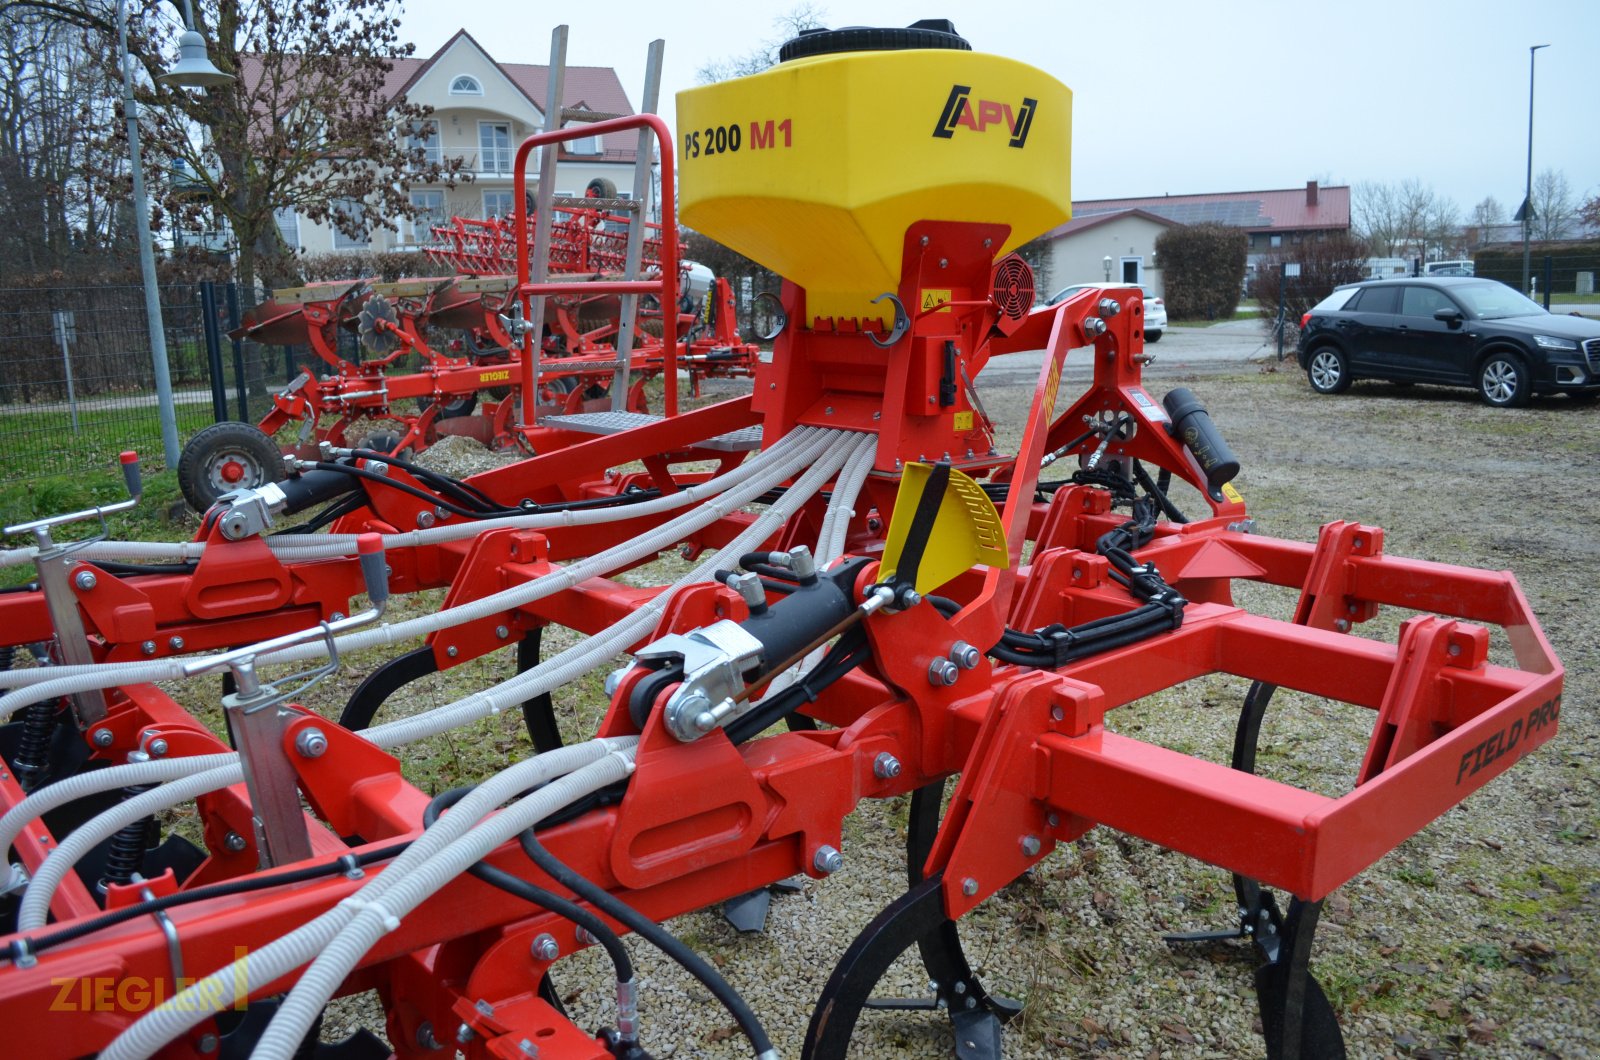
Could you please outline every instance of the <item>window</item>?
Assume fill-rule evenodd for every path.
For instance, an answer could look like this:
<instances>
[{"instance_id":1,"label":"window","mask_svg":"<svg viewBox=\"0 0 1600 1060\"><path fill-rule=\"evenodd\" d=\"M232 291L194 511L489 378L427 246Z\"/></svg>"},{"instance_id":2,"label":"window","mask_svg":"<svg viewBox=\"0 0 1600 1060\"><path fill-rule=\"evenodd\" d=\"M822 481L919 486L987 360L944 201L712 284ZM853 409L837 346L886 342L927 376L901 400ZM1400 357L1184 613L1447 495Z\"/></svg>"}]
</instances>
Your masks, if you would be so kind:
<instances>
[{"instance_id":1,"label":"window","mask_svg":"<svg viewBox=\"0 0 1600 1060\"><path fill-rule=\"evenodd\" d=\"M297 212L292 208L282 208L274 211L274 219L284 243L291 249L296 250L300 249L299 225Z\"/></svg>"},{"instance_id":2,"label":"window","mask_svg":"<svg viewBox=\"0 0 1600 1060\"><path fill-rule=\"evenodd\" d=\"M1400 287L1384 285L1365 288L1344 308L1365 313L1386 314L1397 313L1399 306Z\"/></svg>"},{"instance_id":3,"label":"window","mask_svg":"<svg viewBox=\"0 0 1600 1060\"><path fill-rule=\"evenodd\" d=\"M511 217L514 212L514 204L515 200L513 191L483 191L484 218L499 217Z\"/></svg>"},{"instance_id":4,"label":"window","mask_svg":"<svg viewBox=\"0 0 1600 1060\"><path fill-rule=\"evenodd\" d=\"M1401 313L1406 316L1431 318L1438 309L1457 309L1453 301L1442 292L1434 288L1415 286L1408 286L1403 289Z\"/></svg>"},{"instance_id":5,"label":"window","mask_svg":"<svg viewBox=\"0 0 1600 1060\"><path fill-rule=\"evenodd\" d=\"M412 222L413 242L427 242L433 238L432 228L436 225L443 225L447 220L444 203L444 192L439 190L415 191L410 193L410 203L419 212Z\"/></svg>"},{"instance_id":6,"label":"window","mask_svg":"<svg viewBox=\"0 0 1600 1060\"><path fill-rule=\"evenodd\" d=\"M1273 248L1277 248L1282 246L1282 235L1270 235L1269 245Z\"/></svg>"},{"instance_id":7,"label":"window","mask_svg":"<svg viewBox=\"0 0 1600 1060\"><path fill-rule=\"evenodd\" d=\"M449 92L456 95L483 95L483 90L481 84L477 79L469 75L459 75L451 81Z\"/></svg>"},{"instance_id":8,"label":"window","mask_svg":"<svg viewBox=\"0 0 1600 1060\"><path fill-rule=\"evenodd\" d=\"M441 157L440 129L437 120L423 120L413 127L408 138L408 146L414 149L419 148L423 151L424 163L432 165L440 163Z\"/></svg>"},{"instance_id":9,"label":"window","mask_svg":"<svg viewBox=\"0 0 1600 1060\"><path fill-rule=\"evenodd\" d=\"M509 123L499 122L479 122L480 153L480 172L489 173L509 173L512 169L512 155Z\"/></svg>"},{"instance_id":10,"label":"window","mask_svg":"<svg viewBox=\"0 0 1600 1060\"><path fill-rule=\"evenodd\" d=\"M330 220L334 228L333 244L335 249L350 249L365 248L369 246L370 238L364 222L364 205L354 200L340 200L333 205L333 216ZM353 228L357 234L352 236L346 233L345 228Z\"/></svg>"},{"instance_id":11,"label":"window","mask_svg":"<svg viewBox=\"0 0 1600 1060\"><path fill-rule=\"evenodd\" d=\"M597 155L602 153L601 137L592 135L568 141L564 145L567 152L571 154L582 155ZM565 128L570 128L588 123L574 122L569 122Z\"/></svg>"}]
</instances>

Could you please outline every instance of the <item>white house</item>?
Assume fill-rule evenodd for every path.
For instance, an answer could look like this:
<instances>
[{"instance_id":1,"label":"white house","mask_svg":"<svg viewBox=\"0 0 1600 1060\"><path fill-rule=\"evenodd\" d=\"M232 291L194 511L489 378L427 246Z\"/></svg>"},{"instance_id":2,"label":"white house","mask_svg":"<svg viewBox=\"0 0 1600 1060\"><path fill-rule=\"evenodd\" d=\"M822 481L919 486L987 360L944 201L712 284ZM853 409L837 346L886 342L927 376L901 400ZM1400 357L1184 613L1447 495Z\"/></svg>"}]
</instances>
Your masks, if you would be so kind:
<instances>
[{"instance_id":1,"label":"white house","mask_svg":"<svg viewBox=\"0 0 1600 1060\"><path fill-rule=\"evenodd\" d=\"M441 185L414 185L408 189L412 202L428 212L417 222L400 222L398 233L377 224L365 237L352 237L284 210L277 216L280 230L289 246L307 252L407 249L427 240L431 223L453 216L478 218L509 215L513 208L513 160L520 141L544 128L548 66L498 62L463 29L427 59L395 59L384 89L391 99L431 105L435 110L421 139L426 150L445 158L463 157L474 179L449 190ZM567 141L559 156L555 194L581 196L589 182L598 177L612 181L621 197L631 197L637 132ZM590 110L604 115L634 113L615 70L605 67L568 66L565 75L565 108ZM530 188L537 184L534 158L529 158Z\"/></svg>"},{"instance_id":2,"label":"white house","mask_svg":"<svg viewBox=\"0 0 1600 1060\"><path fill-rule=\"evenodd\" d=\"M1050 274L1053 286L1058 289L1078 283L1109 281L1147 284L1161 295L1161 271L1156 262L1154 245L1158 236L1177 222L1141 209L1135 208L1076 217L1050 232Z\"/></svg>"}]
</instances>

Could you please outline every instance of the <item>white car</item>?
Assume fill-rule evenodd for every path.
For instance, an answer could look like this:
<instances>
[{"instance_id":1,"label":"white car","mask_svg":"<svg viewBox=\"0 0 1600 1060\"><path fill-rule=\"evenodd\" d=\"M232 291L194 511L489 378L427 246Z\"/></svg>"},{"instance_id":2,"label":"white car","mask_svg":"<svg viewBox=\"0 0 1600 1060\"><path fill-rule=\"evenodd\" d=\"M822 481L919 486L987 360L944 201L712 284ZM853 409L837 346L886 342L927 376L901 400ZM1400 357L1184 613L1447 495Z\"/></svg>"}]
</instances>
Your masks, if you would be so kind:
<instances>
[{"instance_id":1,"label":"white car","mask_svg":"<svg viewBox=\"0 0 1600 1060\"><path fill-rule=\"evenodd\" d=\"M1059 290L1040 307L1052 306L1085 289L1092 288L1101 290L1137 287L1142 291L1144 298L1144 337L1146 342L1158 342L1166 327L1168 318L1163 299L1155 294L1154 290L1147 285L1137 284L1096 282L1071 285Z\"/></svg>"}]
</instances>

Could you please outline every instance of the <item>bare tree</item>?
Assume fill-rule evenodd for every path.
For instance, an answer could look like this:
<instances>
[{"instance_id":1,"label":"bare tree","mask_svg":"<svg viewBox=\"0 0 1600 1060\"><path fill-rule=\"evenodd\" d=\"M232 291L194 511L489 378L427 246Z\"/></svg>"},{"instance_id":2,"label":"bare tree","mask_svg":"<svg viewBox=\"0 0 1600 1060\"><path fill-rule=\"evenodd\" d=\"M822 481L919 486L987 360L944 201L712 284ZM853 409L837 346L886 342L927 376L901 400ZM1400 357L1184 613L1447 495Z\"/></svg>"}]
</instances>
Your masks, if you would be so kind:
<instances>
[{"instance_id":1,"label":"bare tree","mask_svg":"<svg viewBox=\"0 0 1600 1060\"><path fill-rule=\"evenodd\" d=\"M26 5L0 7L0 275L25 276L103 266L107 252L125 261L132 242L131 220L120 205L127 200L125 157L107 134L115 125L111 88L92 35L79 27Z\"/></svg>"},{"instance_id":2,"label":"bare tree","mask_svg":"<svg viewBox=\"0 0 1600 1060\"><path fill-rule=\"evenodd\" d=\"M1534 216L1531 227L1531 238L1541 241L1559 240L1568 236L1569 230L1578 218L1578 205L1563 172L1546 168L1535 177L1532 194Z\"/></svg>"},{"instance_id":3,"label":"bare tree","mask_svg":"<svg viewBox=\"0 0 1600 1060\"><path fill-rule=\"evenodd\" d=\"M1405 235L1404 205L1398 186L1386 182L1362 181L1355 184L1352 190L1352 229L1358 238L1366 244L1373 255L1384 257L1392 256Z\"/></svg>"},{"instance_id":4,"label":"bare tree","mask_svg":"<svg viewBox=\"0 0 1600 1060\"><path fill-rule=\"evenodd\" d=\"M1596 194L1584 201L1578 208L1578 220L1589 231L1600 230L1600 194Z\"/></svg>"},{"instance_id":5,"label":"bare tree","mask_svg":"<svg viewBox=\"0 0 1600 1060\"><path fill-rule=\"evenodd\" d=\"M743 54L709 61L700 67L696 75L700 84L708 84L761 72L776 64L776 53L782 44L806 30L824 28L827 15L825 7L806 0L772 21L777 35Z\"/></svg>"},{"instance_id":6,"label":"bare tree","mask_svg":"<svg viewBox=\"0 0 1600 1060\"><path fill-rule=\"evenodd\" d=\"M1505 215L1503 207L1492 195L1488 195L1473 207L1472 214L1472 224L1481 229L1488 226L1503 223Z\"/></svg>"},{"instance_id":7,"label":"bare tree","mask_svg":"<svg viewBox=\"0 0 1600 1060\"><path fill-rule=\"evenodd\" d=\"M129 50L149 79L136 91L147 132L150 183L160 206L187 215L210 210L227 223L238 243L238 279L248 285L259 275L273 283L289 277L292 268L273 215L289 208L312 221L332 224L353 237L419 215L407 193L409 183L448 183L463 178L464 160L432 157L416 134L431 110L391 96L386 82L394 59L411 55L415 46L399 41L398 5L390 0L198 0L193 7L196 27L207 40L212 62L235 81L198 92L160 84L155 78L173 62L180 25L176 0L145 0L129 21ZM114 71L118 48L108 0L14 0L11 6L47 9L59 19L98 33L97 49Z\"/></svg>"}]
</instances>

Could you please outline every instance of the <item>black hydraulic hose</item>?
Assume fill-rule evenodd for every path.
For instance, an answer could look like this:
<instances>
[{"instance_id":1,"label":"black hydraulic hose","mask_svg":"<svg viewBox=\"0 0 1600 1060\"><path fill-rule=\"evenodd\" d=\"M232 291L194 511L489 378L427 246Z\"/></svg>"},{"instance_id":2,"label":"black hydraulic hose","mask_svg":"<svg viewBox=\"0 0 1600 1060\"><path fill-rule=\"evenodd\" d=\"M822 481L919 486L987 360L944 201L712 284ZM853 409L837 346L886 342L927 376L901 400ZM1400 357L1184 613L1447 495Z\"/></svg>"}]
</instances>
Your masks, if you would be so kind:
<instances>
[{"instance_id":1,"label":"black hydraulic hose","mask_svg":"<svg viewBox=\"0 0 1600 1060\"><path fill-rule=\"evenodd\" d=\"M0 957L15 962L24 955L35 954L69 943L92 933L139 917L204 900L305 882L348 871L352 865L361 867L396 857L410 845L407 841L312 866L273 873L247 876L140 902L69 925L43 937L20 937L13 940L6 949L0 951Z\"/></svg>"},{"instance_id":2,"label":"black hydraulic hose","mask_svg":"<svg viewBox=\"0 0 1600 1060\"><path fill-rule=\"evenodd\" d=\"M570 868L544 848L531 828L520 834L519 839L524 852L540 869L574 893L655 946L689 972L727 1009L749 1041L758 1058L774 1052L771 1041L753 1010L719 973L690 948L653 921Z\"/></svg>"},{"instance_id":3,"label":"black hydraulic hose","mask_svg":"<svg viewBox=\"0 0 1600 1060\"><path fill-rule=\"evenodd\" d=\"M366 481L396 489L435 505L457 515L474 520L523 513L522 509L506 509L491 513L461 507L437 495L366 469L332 462L318 461L312 465L315 469L339 472Z\"/></svg>"},{"instance_id":4,"label":"black hydraulic hose","mask_svg":"<svg viewBox=\"0 0 1600 1060\"><path fill-rule=\"evenodd\" d=\"M378 461L398 467L439 490L455 498L462 503L475 505L485 510L502 507L499 503L476 487L463 481L396 457L373 450L359 448L352 451L355 457L371 461Z\"/></svg>"},{"instance_id":5,"label":"black hydraulic hose","mask_svg":"<svg viewBox=\"0 0 1600 1060\"><path fill-rule=\"evenodd\" d=\"M574 902L486 863L481 861L469 867L469 873L482 881L568 920L589 932L604 949L614 966L617 981L625 983L634 978L634 971L631 958L617 934L598 917ZM444 792L432 799L424 810L423 827L431 827L443 811L453 806L472 791L477 785L464 785Z\"/></svg>"},{"instance_id":6,"label":"black hydraulic hose","mask_svg":"<svg viewBox=\"0 0 1600 1060\"><path fill-rule=\"evenodd\" d=\"M1155 501L1169 520L1178 523L1186 523L1190 520L1170 499L1164 487L1151 478L1148 472L1139 461L1134 461L1133 469L1136 480ZM1163 478L1170 480L1170 474L1163 469Z\"/></svg>"},{"instance_id":7,"label":"black hydraulic hose","mask_svg":"<svg viewBox=\"0 0 1600 1060\"><path fill-rule=\"evenodd\" d=\"M367 481L397 489L466 518L477 520L549 512L581 510L638 503L660 496L658 490L648 489L614 496L553 503L545 505L531 504L527 507L503 507L493 512L484 512L461 508L429 492L362 468L320 461L311 465L316 469L338 471Z\"/></svg>"},{"instance_id":8,"label":"black hydraulic hose","mask_svg":"<svg viewBox=\"0 0 1600 1060\"><path fill-rule=\"evenodd\" d=\"M105 561L95 561L94 565L104 572L119 576L128 576L150 574L175 575L192 574L199 566L197 561L168 564L151 564L145 565L125 562Z\"/></svg>"}]
</instances>

